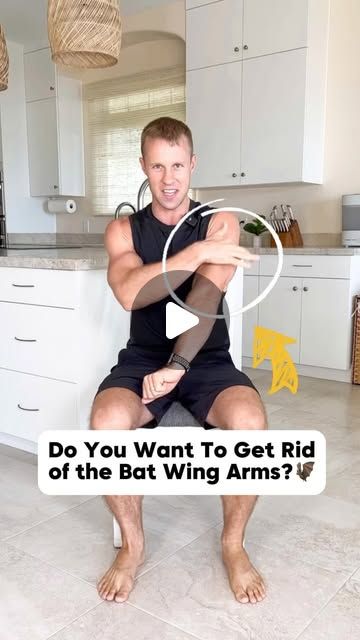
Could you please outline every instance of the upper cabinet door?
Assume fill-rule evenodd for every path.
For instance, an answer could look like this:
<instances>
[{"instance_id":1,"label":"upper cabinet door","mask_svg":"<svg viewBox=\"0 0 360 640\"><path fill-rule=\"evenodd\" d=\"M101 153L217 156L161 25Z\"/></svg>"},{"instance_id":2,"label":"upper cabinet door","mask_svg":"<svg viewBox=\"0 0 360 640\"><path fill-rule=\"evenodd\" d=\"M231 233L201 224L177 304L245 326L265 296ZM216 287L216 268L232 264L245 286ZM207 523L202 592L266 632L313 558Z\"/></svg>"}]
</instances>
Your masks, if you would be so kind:
<instances>
[{"instance_id":1,"label":"upper cabinet door","mask_svg":"<svg viewBox=\"0 0 360 640\"><path fill-rule=\"evenodd\" d=\"M26 101L30 101L49 98L56 96L56 84L55 65L51 59L50 49L46 48L24 54L25 76L25 81Z\"/></svg>"},{"instance_id":2,"label":"upper cabinet door","mask_svg":"<svg viewBox=\"0 0 360 640\"><path fill-rule=\"evenodd\" d=\"M243 58L265 55L278 52L304 47L308 45L308 5L310 0L244 0L244 6Z\"/></svg>"},{"instance_id":3,"label":"upper cabinet door","mask_svg":"<svg viewBox=\"0 0 360 640\"><path fill-rule=\"evenodd\" d=\"M288 52L275 54L243 61L242 145L241 150L241 160L242 184L258 184L302 181L303 172L306 68L306 48Z\"/></svg>"},{"instance_id":4,"label":"upper cabinet door","mask_svg":"<svg viewBox=\"0 0 360 640\"><path fill-rule=\"evenodd\" d=\"M242 58L242 32L243 0L221 0L186 11L186 70L198 69L204 67L237 61Z\"/></svg>"},{"instance_id":5,"label":"upper cabinet door","mask_svg":"<svg viewBox=\"0 0 360 640\"><path fill-rule=\"evenodd\" d=\"M28 150L29 162L30 186L30 192L31 196L39 196L60 195L59 182L58 152L57 129L57 120L56 103L55 99L48 99L30 102L27 105Z\"/></svg>"},{"instance_id":6,"label":"upper cabinet door","mask_svg":"<svg viewBox=\"0 0 360 640\"><path fill-rule=\"evenodd\" d=\"M217 66L187 72L186 88L187 100L187 123L192 130L194 141L194 152L197 157L197 166L194 171L191 182L193 187L228 186L239 186L240 157L241 113L241 76L242 62Z\"/></svg>"}]
</instances>

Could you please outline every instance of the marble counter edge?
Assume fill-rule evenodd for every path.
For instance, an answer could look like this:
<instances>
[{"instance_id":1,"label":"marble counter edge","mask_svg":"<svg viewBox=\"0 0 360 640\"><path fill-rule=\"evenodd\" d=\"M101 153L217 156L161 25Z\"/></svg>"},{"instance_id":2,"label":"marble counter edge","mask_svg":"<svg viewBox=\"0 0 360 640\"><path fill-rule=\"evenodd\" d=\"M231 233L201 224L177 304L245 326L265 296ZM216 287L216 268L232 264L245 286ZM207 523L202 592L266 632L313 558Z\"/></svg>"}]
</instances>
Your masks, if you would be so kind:
<instances>
[{"instance_id":1,"label":"marble counter edge","mask_svg":"<svg viewBox=\"0 0 360 640\"><path fill-rule=\"evenodd\" d=\"M342 247L301 247L296 248L283 248L284 255L350 255L348 256L356 255L360 255L360 247L354 247L350 248ZM270 247L260 247L262 248L252 250L261 255L277 255L277 249ZM252 249L250 246L249 249Z\"/></svg>"}]
</instances>

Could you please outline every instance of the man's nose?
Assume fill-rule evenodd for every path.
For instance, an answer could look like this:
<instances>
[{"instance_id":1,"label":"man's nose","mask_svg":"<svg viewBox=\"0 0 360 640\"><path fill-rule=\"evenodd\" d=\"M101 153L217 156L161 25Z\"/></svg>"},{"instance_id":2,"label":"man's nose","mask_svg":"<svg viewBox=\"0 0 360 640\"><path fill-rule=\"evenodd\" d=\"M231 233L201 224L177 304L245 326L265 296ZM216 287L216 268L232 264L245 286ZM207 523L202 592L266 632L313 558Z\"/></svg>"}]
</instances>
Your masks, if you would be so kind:
<instances>
[{"instance_id":1,"label":"man's nose","mask_svg":"<svg viewBox=\"0 0 360 640\"><path fill-rule=\"evenodd\" d=\"M165 169L163 175L163 183L166 184L172 184L174 181L173 170L171 169Z\"/></svg>"}]
</instances>

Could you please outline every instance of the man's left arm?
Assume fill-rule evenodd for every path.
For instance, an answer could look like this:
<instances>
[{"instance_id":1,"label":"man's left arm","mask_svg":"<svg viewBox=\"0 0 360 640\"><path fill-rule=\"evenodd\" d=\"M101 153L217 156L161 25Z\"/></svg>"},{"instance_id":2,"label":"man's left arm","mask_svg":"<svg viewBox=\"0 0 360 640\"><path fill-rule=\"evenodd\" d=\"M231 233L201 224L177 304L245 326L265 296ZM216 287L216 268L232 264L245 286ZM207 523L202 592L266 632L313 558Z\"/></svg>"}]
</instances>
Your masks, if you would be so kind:
<instances>
[{"instance_id":1,"label":"man's left arm","mask_svg":"<svg viewBox=\"0 0 360 640\"><path fill-rule=\"evenodd\" d=\"M204 263L197 270L194 277L192 287L185 301L188 306L211 315L217 314L222 295L225 291L236 270L235 266L227 264L214 264ZM143 403L146 404L157 398L167 394L173 389L185 373L185 369L177 363L172 363L151 374L144 377L143 384ZM179 336L173 348L173 352L191 362L206 342L214 326L215 318L200 315L198 324ZM207 238L217 237L220 242L239 244L240 228L237 216L227 212L221 212L213 215L209 223L207 234Z\"/></svg>"}]
</instances>

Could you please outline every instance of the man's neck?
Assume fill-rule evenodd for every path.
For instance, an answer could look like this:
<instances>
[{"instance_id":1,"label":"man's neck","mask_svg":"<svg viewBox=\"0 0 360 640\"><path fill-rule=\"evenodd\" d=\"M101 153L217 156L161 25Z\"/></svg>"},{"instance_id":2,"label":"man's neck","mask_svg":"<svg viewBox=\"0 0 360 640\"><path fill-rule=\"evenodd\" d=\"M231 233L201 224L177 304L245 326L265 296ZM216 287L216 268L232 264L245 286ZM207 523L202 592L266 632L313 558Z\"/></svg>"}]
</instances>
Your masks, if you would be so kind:
<instances>
[{"instance_id":1,"label":"man's neck","mask_svg":"<svg viewBox=\"0 0 360 640\"><path fill-rule=\"evenodd\" d=\"M190 199L187 195L181 204L174 210L170 210L166 209L160 205L157 201L152 201L152 212L155 217L160 221L168 225L176 225L183 216L189 211L190 205Z\"/></svg>"}]
</instances>

